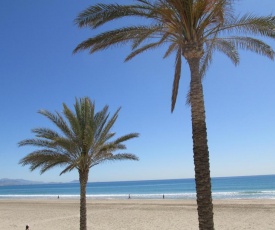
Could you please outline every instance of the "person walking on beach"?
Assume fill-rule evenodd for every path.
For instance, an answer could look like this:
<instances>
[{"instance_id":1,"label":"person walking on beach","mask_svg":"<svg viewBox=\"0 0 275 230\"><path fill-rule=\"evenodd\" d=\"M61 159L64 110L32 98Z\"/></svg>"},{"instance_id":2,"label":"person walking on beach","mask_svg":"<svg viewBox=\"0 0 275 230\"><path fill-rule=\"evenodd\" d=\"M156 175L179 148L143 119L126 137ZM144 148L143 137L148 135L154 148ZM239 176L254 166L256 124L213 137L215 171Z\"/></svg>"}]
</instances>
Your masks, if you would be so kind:
<instances>
[{"instance_id":1,"label":"person walking on beach","mask_svg":"<svg viewBox=\"0 0 275 230\"><path fill-rule=\"evenodd\" d=\"M26 230L30 230L29 225L26 225Z\"/></svg>"}]
</instances>

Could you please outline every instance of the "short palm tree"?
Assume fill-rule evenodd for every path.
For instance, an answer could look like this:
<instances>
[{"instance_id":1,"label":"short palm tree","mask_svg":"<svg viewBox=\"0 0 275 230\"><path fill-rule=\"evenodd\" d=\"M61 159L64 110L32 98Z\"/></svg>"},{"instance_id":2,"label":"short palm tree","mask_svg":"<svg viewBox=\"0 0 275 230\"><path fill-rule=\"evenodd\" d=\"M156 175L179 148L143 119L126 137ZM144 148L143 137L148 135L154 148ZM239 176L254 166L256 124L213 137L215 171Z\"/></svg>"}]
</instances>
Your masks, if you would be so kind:
<instances>
[{"instance_id":1,"label":"short palm tree","mask_svg":"<svg viewBox=\"0 0 275 230\"><path fill-rule=\"evenodd\" d=\"M275 38L275 18L271 16L258 17L251 14L246 14L242 16L235 16L233 6L234 0L137 0L131 5L109 4L97 4L88 8L79 14L75 21L79 27L87 27L95 29L111 21L125 17L137 17L150 20L147 24L126 26L101 33L82 42L75 48L74 52L88 49L91 54L115 45L131 43L133 51L126 57L126 61L145 51L165 45L167 49L164 58L168 57L171 53L175 53L175 69L172 93L171 111L173 111L176 103L181 73L181 66L182 58L186 59L190 69L190 91L188 95L188 101L191 106L194 162L199 224L199 228L205 230L214 229L209 158L205 112L202 82L202 78L212 60L213 51L220 51L230 58L235 65L239 63L238 49L248 50L266 56L273 60L274 52L271 47L258 38L259 36ZM145 19L137 22L146 22Z\"/></svg>"},{"instance_id":2,"label":"short palm tree","mask_svg":"<svg viewBox=\"0 0 275 230\"><path fill-rule=\"evenodd\" d=\"M118 117L119 108L111 118L108 112L108 105L98 112L95 111L95 105L89 98L75 99L77 100L74 106L75 112L71 111L63 102L63 113L65 118L57 112L54 114L45 110L40 110L39 113L46 117L57 126L59 132L46 128L37 128L32 130L36 137L35 139L27 139L19 142L19 146L26 146L26 145L38 147L38 149L32 152L18 162L23 165L30 165L30 170L41 169L41 174L56 166L63 166L65 167L61 174L74 170L78 170L80 185L80 230L87 230L86 215L86 185L88 181L89 172L90 168L106 161L123 160L139 160L136 156L132 154L122 153L114 154L114 152L126 149L126 146L122 143L133 138L138 137L138 133L131 133L114 139L115 133L110 131Z\"/></svg>"}]
</instances>

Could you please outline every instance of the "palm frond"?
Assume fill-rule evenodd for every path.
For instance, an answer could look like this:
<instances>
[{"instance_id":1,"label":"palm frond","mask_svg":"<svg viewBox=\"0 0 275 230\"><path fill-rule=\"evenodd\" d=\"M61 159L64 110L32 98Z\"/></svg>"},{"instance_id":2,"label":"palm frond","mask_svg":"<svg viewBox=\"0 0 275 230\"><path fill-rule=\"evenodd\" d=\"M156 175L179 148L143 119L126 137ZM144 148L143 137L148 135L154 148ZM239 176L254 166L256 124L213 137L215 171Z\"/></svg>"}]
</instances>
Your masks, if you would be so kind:
<instances>
[{"instance_id":1,"label":"palm frond","mask_svg":"<svg viewBox=\"0 0 275 230\"><path fill-rule=\"evenodd\" d=\"M145 51L152 49L154 49L160 46L160 45L164 45L163 44L162 42L155 42L153 43L152 43L145 45L144 46L140 48L135 50L126 57L125 61L128 61L135 57L137 55Z\"/></svg>"},{"instance_id":2,"label":"palm frond","mask_svg":"<svg viewBox=\"0 0 275 230\"><path fill-rule=\"evenodd\" d=\"M213 40L210 44L206 43L205 44L206 49L205 50L204 54L200 61L200 74L201 78L203 78L208 68L212 61L212 57L214 49L213 46L214 48ZM190 100L189 96L187 97L188 99L186 104L189 104Z\"/></svg>"},{"instance_id":3,"label":"palm frond","mask_svg":"<svg viewBox=\"0 0 275 230\"><path fill-rule=\"evenodd\" d=\"M99 145L101 145L106 142L108 137L109 137L108 134L116 121L118 117L118 114L120 110L120 107L114 114L107 122L103 129L102 130L97 141Z\"/></svg>"},{"instance_id":4,"label":"palm frond","mask_svg":"<svg viewBox=\"0 0 275 230\"><path fill-rule=\"evenodd\" d=\"M53 143L54 146L58 146L61 150L62 148L64 152L77 152L77 150L76 150L78 145L80 144L74 141L76 140L73 140L65 138L59 137L61 138L56 138L54 142Z\"/></svg>"},{"instance_id":5,"label":"palm frond","mask_svg":"<svg viewBox=\"0 0 275 230\"><path fill-rule=\"evenodd\" d=\"M235 18L222 26L222 27L218 29L219 33L223 33L227 34L231 33L252 35L257 36L263 36L273 38L275 38L275 17L273 16L258 17L251 14L246 14L239 18Z\"/></svg>"},{"instance_id":6,"label":"palm frond","mask_svg":"<svg viewBox=\"0 0 275 230\"><path fill-rule=\"evenodd\" d=\"M139 137L139 133L132 133L125 135L118 138L113 142L116 144L117 144L130 140L130 139Z\"/></svg>"},{"instance_id":7,"label":"palm frond","mask_svg":"<svg viewBox=\"0 0 275 230\"><path fill-rule=\"evenodd\" d=\"M247 50L251 51L256 53L267 57L273 60L274 58L275 53L271 46L268 45L264 42L258 39L250 37L244 37L234 36L236 37L223 38L223 40L231 44L240 49Z\"/></svg>"},{"instance_id":8,"label":"palm frond","mask_svg":"<svg viewBox=\"0 0 275 230\"><path fill-rule=\"evenodd\" d=\"M175 107L176 102L178 93L179 84L181 73L181 48L179 48L177 52L176 59L176 65L174 77L173 88L172 93L172 97L171 112L173 112Z\"/></svg>"},{"instance_id":9,"label":"palm frond","mask_svg":"<svg viewBox=\"0 0 275 230\"><path fill-rule=\"evenodd\" d=\"M64 174L73 170L78 167L77 166L76 164L70 164L72 165L68 165L65 169L61 171L60 175Z\"/></svg>"},{"instance_id":10,"label":"palm frond","mask_svg":"<svg viewBox=\"0 0 275 230\"><path fill-rule=\"evenodd\" d=\"M139 159L136 155L128 153L119 154L115 154L115 155L110 153L106 153L105 156L106 157L102 157L94 161L93 162L91 166L92 167L96 165L101 164L108 161L126 160L133 160L138 161Z\"/></svg>"},{"instance_id":11,"label":"palm frond","mask_svg":"<svg viewBox=\"0 0 275 230\"><path fill-rule=\"evenodd\" d=\"M116 133L114 132L109 132L105 137L106 143L108 141L116 135Z\"/></svg>"},{"instance_id":12,"label":"palm frond","mask_svg":"<svg viewBox=\"0 0 275 230\"><path fill-rule=\"evenodd\" d=\"M107 152L114 152L118 150L125 150L126 148L127 147L123 144L118 143L120 144L118 144L114 142L109 142L111 143L107 143L101 146L100 145L100 150L95 154L92 156L94 159L99 157L100 158Z\"/></svg>"},{"instance_id":13,"label":"palm frond","mask_svg":"<svg viewBox=\"0 0 275 230\"><path fill-rule=\"evenodd\" d=\"M226 0L219 0L217 1L200 1L196 4L198 8L194 9L195 16L197 25L196 27L197 29L197 36L199 37L203 35L205 29L208 28L208 29L213 28L217 29L232 17L232 7L230 1Z\"/></svg>"},{"instance_id":14,"label":"palm frond","mask_svg":"<svg viewBox=\"0 0 275 230\"><path fill-rule=\"evenodd\" d=\"M168 48L165 54L164 54L163 58L167 58L170 54L176 50L177 50L178 46L178 44L174 42L175 43L171 43Z\"/></svg>"},{"instance_id":15,"label":"palm frond","mask_svg":"<svg viewBox=\"0 0 275 230\"><path fill-rule=\"evenodd\" d=\"M56 115L46 110L40 110L37 112L41 114L42 115L43 115L53 122L62 132L65 135L69 138L72 138L73 136L73 134L67 124L64 120L62 116L57 112L56 111Z\"/></svg>"},{"instance_id":16,"label":"palm frond","mask_svg":"<svg viewBox=\"0 0 275 230\"><path fill-rule=\"evenodd\" d=\"M156 33L159 29L155 26L134 26L130 27L126 27L102 33L94 37L88 39L81 43L74 49L73 54L82 50L89 49L89 53L93 53L97 51L106 49L115 45L119 45L127 43L131 41L135 41L144 37L145 35L148 36L149 32L149 31L154 30L154 32L150 34L152 38L152 34Z\"/></svg>"},{"instance_id":17,"label":"palm frond","mask_svg":"<svg viewBox=\"0 0 275 230\"><path fill-rule=\"evenodd\" d=\"M219 51L224 53L233 63L233 64L237 65L239 62L239 55L236 48L235 44L231 43L233 42L228 42L227 40L223 39L216 39L213 48L219 50Z\"/></svg>"},{"instance_id":18,"label":"palm frond","mask_svg":"<svg viewBox=\"0 0 275 230\"><path fill-rule=\"evenodd\" d=\"M43 138L51 140L55 140L54 139L59 137L59 134L56 132L50 129L46 128L36 128L31 130L33 131L31 132L35 133L35 136L39 138Z\"/></svg>"},{"instance_id":19,"label":"palm frond","mask_svg":"<svg viewBox=\"0 0 275 230\"><path fill-rule=\"evenodd\" d=\"M67 119L70 126L70 128L73 132L75 137L79 136L81 128L76 115L69 109L65 103L63 103L63 112L66 118Z\"/></svg>"},{"instance_id":20,"label":"palm frond","mask_svg":"<svg viewBox=\"0 0 275 230\"><path fill-rule=\"evenodd\" d=\"M94 127L93 125L94 133L94 140L97 141L99 140L101 135L102 135L102 131L104 128L106 124L108 119L109 119L108 108L110 107L106 106L101 110L101 111L95 114L94 119L94 123L93 121ZM106 134L106 139L107 141L110 137L109 132L107 136Z\"/></svg>"},{"instance_id":21,"label":"palm frond","mask_svg":"<svg viewBox=\"0 0 275 230\"><path fill-rule=\"evenodd\" d=\"M97 5L89 7L79 14L75 20L75 23L80 27L88 26L94 29L102 25L115 19L118 19L123 17L134 16L142 16L140 17L148 16L148 10L150 10L150 8L144 4L145 5L130 5L108 4L97 4Z\"/></svg>"},{"instance_id":22,"label":"palm frond","mask_svg":"<svg viewBox=\"0 0 275 230\"><path fill-rule=\"evenodd\" d=\"M121 154L116 154L114 155L110 158L107 160L133 160L138 161L139 159L136 155L128 153L125 153Z\"/></svg>"},{"instance_id":23,"label":"palm frond","mask_svg":"<svg viewBox=\"0 0 275 230\"><path fill-rule=\"evenodd\" d=\"M67 164L69 159L66 156L50 150L44 149L46 150L39 151L35 151L29 154L25 157L19 161L19 164L22 164L23 166L28 165L30 165L30 170L32 171L38 168L41 168L40 173L42 174L49 169L54 167L58 165L62 166L63 165Z\"/></svg>"},{"instance_id":24,"label":"palm frond","mask_svg":"<svg viewBox=\"0 0 275 230\"><path fill-rule=\"evenodd\" d=\"M53 142L51 141L46 140L42 139L38 139L40 138L36 139L26 139L19 142L18 145L20 147L30 145L30 146L39 147L54 148Z\"/></svg>"},{"instance_id":25,"label":"palm frond","mask_svg":"<svg viewBox=\"0 0 275 230\"><path fill-rule=\"evenodd\" d=\"M151 29L148 30L143 32L137 39L133 40L132 46L132 50L134 50L143 42L147 39L154 38L156 34L157 35L160 37L159 41L160 43L165 41L169 36L169 33L165 33L161 36L160 34L162 34L161 30L162 26L157 24L155 26L151 26Z\"/></svg>"}]
</instances>

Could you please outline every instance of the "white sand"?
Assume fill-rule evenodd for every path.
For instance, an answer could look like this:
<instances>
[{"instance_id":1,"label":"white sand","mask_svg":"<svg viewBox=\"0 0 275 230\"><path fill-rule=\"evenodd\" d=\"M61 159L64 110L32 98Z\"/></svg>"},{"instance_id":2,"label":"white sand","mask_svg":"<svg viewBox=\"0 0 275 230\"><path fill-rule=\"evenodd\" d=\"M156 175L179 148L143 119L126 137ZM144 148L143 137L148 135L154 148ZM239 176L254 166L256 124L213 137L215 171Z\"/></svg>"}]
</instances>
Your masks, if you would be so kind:
<instances>
[{"instance_id":1,"label":"white sand","mask_svg":"<svg viewBox=\"0 0 275 230\"><path fill-rule=\"evenodd\" d=\"M103 230L193 230L198 229L196 205L195 201L161 200L87 200L87 209L88 229ZM0 200L0 217L1 229L14 230L18 229L24 230L26 224L29 224L31 230L44 230L48 229L61 230L74 230L79 229L79 200L62 200L62 198L58 200ZM228 200L226 201L214 201L214 207L215 229L218 230L275 230L275 200Z\"/></svg>"}]
</instances>

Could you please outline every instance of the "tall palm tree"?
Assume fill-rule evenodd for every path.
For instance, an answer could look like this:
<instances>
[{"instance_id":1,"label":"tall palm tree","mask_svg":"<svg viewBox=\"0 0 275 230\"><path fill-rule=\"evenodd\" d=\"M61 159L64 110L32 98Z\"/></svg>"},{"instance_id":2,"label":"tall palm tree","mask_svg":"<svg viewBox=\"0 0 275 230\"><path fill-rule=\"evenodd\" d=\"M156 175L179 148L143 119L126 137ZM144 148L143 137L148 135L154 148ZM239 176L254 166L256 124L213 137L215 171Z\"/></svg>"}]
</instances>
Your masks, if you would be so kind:
<instances>
[{"instance_id":1,"label":"tall palm tree","mask_svg":"<svg viewBox=\"0 0 275 230\"><path fill-rule=\"evenodd\" d=\"M164 45L168 48L163 58L167 58L170 54L175 53L175 68L172 95L171 111L173 112L176 102L181 73L181 66L182 58L186 59L190 69L190 90L188 96L188 101L191 106L193 147L199 226L203 230L214 229L209 158L205 117L205 111L202 82L202 78L212 60L213 51L219 51L225 54L235 65L239 63L238 49L248 50L266 56L270 59L274 59L274 52L271 47L259 39L259 36L275 38L275 17L269 16L258 17L252 14L246 14L242 16L235 16L233 6L234 0L136 0L135 4L130 5L110 4L97 4L88 8L79 14L75 21L79 27L87 27L95 29L111 21L125 17L138 17L149 20L147 24L132 26L126 26L100 33L82 42L75 48L74 53L86 49L91 53L105 49L115 45L131 43L132 52L126 57L126 61L145 51L157 48Z\"/></svg>"},{"instance_id":2,"label":"tall palm tree","mask_svg":"<svg viewBox=\"0 0 275 230\"><path fill-rule=\"evenodd\" d=\"M95 105L88 97L76 100L74 107L75 113L68 108L63 102L63 111L64 117L59 113L54 114L45 110L40 110L39 113L46 117L57 126L60 132L45 128L37 128L32 130L36 137L35 139L27 139L19 142L19 146L24 146L28 145L38 147L38 149L30 153L18 162L23 165L30 165L30 170L41 169L41 174L56 166L63 166L65 167L61 174L74 170L78 170L80 185L80 230L87 230L86 215L86 187L88 180L89 172L90 168L106 161L123 160L139 160L135 155L127 153L122 153L114 154L114 152L126 149L126 146L122 143L133 138L138 137L138 133L131 133L117 138L113 140L115 133L110 131L118 117L119 108L111 118L108 109L108 105L98 112L95 111Z\"/></svg>"}]
</instances>

